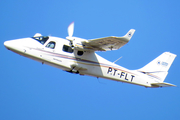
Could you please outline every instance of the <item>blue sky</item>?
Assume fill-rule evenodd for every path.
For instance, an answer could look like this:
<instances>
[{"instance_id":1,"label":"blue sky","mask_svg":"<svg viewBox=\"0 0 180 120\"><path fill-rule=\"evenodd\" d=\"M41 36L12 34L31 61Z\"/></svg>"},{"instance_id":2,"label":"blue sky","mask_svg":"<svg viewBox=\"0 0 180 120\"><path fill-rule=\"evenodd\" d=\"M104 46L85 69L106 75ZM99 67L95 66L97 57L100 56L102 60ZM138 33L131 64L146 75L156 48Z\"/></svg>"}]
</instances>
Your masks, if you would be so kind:
<instances>
[{"instance_id":1,"label":"blue sky","mask_svg":"<svg viewBox=\"0 0 180 120\"><path fill-rule=\"evenodd\" d=\"M113 0L109 1L99 0L92 0L88 1L80 0L73 1L67 0L51 0L47 1L39 0L1 0L0 3L0 34L1 32L0 41L1 44L0 49L1 56L0 63L1 76L0 83L0 120L37 120L41 119L46 120L101 120L117 120L121 119L126 120L132 119L145 120L160 119L158 120L172 119L176 120L180 118L180 95L179 93L180 89L179 70L180 66L179 61L180 51L179 47L180 9L180 2L177 0L172 1L168 0L153 0L149 1L139 0ZM74 20L75 26L74 36L89 39L110 36L123 36L130 28L137 29L130 42L120 49L115 51L103 52L98 52L98 54L112 62L122 56L122 58L116 63L129 69L136 69L140 68L155 58L163 52L168 51L178 55L177 56L169 71L169 73L165 81L177 85L177 87L161 88L156 89L146 88L139 86L102 79L87 76L83 76L67 73L59 69L46 65L42 64L9 51L3 45L4 41L20 38L35 36L33 35L38 32L44 35L50 35L65 38L67 35L67 27Z\"/></svg>"}]
</instances>

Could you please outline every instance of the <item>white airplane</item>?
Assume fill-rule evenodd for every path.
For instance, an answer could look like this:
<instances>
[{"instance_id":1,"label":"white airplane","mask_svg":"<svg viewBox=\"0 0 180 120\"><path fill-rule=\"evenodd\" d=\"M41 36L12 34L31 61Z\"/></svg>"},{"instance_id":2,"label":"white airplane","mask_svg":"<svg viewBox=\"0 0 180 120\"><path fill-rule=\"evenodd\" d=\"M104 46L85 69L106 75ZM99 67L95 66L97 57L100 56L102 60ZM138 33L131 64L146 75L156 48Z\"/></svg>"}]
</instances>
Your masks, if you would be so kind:
<instances>
[{"instance_id":1,"label":"white airplane","mask_svg":"<svg viewBox=\"0 0 180 120\"><path fill-rule=\"evenodd\" d=\"M69 36L65 39L57 37L47 36L43 36L39 33L37 33L32 37L25 38L12 40L4 42L5 47L9 50L21 55L32 59L40 62L43 64L47 64L61 69L68 72L75 73L82 75L86 75L93 76L99 78L104 78L116 81L129 83L142 86L155 88L159 87L176 86L169 83L164 82L167 75L170 67L176 56L176 55L169 52L165 52L143 67L139 69L135 70L129 70L105 59L96 54L95 51L101 51L116 50L120 48L129 42L135 31L134 29L130 29L127 34L122 37L116 37L114 36L95 39L88 40L76 37L73 37L74 25L73 21L68 28L68 32Z\"/></svg>"}]
</instances>

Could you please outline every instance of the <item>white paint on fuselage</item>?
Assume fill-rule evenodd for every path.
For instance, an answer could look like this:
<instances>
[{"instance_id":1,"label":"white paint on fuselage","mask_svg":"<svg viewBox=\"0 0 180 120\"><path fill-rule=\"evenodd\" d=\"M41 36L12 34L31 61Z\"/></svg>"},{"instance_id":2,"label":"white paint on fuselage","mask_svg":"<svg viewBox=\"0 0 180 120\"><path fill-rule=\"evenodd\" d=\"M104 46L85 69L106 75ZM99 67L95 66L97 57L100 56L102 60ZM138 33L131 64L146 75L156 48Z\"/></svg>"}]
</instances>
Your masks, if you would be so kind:
<instances>
[{"instance_id":1,"label":"white paint on fuselage","mask_svg":"<svg viewBox=\"0 0 180 120\"><path fill-rule=\"evenodd\" d=\"M93 51L84 51L83 55L81 56L80 56L76 53L79 52L75 49L73 53L69 53L62 50L63 45L69 45L69 41L66 40L61 38L53 37L50 36L48 40L44 45L43 45L37 41L31 38L15 39L17 40L6 41L4 44L8 49L26 57L30 58L43 63L59 68L63 70L68 71L72 70L72 64L84 69L79 69L79 73L83 75L87 75L91 76L104 78L112 80L130 83L139 85L147 87L151 87L151 82L152 84L154 80L149 78L148 76L135 70L129 70L111 62L105 59L98 55ZM53 40L56 44L56 45L54 49L47 48L46 45Z\"/></svg>"}]
</instances>

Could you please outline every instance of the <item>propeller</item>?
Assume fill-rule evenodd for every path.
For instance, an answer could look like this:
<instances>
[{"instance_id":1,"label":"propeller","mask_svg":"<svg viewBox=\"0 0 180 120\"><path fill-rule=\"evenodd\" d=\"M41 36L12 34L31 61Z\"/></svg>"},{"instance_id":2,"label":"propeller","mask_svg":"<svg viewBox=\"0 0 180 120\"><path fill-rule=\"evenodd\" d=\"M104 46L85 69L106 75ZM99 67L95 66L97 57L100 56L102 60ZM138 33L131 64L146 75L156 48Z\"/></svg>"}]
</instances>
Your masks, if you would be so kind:
<instances>
[{"instance_id":1,"label":"propeller","mask_svg":"<svg viewBox=\"0 0 180 120\"><path fill-rule=\"evenodd\" d=\"M68 35L70 36L67 36L71 38L73 36L74 28L74 22L72 22L68 27Z\"/></svg>"},{"instance_id":2,"label":"propeller","mask_svg":"<svg viewBox=\"0 0 180 120\"><path fill-rule=\"evenodd\" d=\"M72 22L68 27L68 35L70 35L65 38L70 41L70 45L73 47L74 47L73 43L73 39L72 35L73 37L74 27L74 22Z\"/></svg>"},{"instance_id":3,"label":"propeller","mask_svg":"<svg viewBox=\"0 0 180 120\"><path fill-rule=\"evenodd\" d=\"M73 37L74 29L74 22L72 22L68 27L67 32L68 30L68 35L70 35L65 38L68 40L69 40L69 44L72 48L77 47L76 44L82 44L83 47L82 41L86 41L87 40L76 37Z\"/></svg>"}]
</instances>

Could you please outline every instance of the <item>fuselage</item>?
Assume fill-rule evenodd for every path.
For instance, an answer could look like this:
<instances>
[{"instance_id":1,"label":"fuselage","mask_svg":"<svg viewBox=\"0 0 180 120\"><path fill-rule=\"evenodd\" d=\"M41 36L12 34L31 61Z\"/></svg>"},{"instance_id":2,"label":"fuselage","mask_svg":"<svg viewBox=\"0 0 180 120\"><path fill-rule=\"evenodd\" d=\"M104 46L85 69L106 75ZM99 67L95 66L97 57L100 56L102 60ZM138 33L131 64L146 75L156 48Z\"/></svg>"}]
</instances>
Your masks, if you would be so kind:
<instances>
[{"instance_id":1,"label":"fuselage","mask_svg":"<svg viewBox=\"0 0 180 120\"><path fill-rule=\"evenodd\" d=\"M150 83L157 82L150 76L148 76L136 70L129 70L125 68L111 62L105 59L98 55L93 51L88 50L86 51L75 49L71 46L69 41L68 40L56 37L49 36L45 37L41 36L42 37L36 37L19 39L8 41L7 40L4 44L6 47L8 49L23 56L27 57L40 62L44 64L47 64L72 73L77 73L81 75L87 75L97 77L123 82L139 85L147 87L152 87Z\"/></svg>"}]
</instances>

